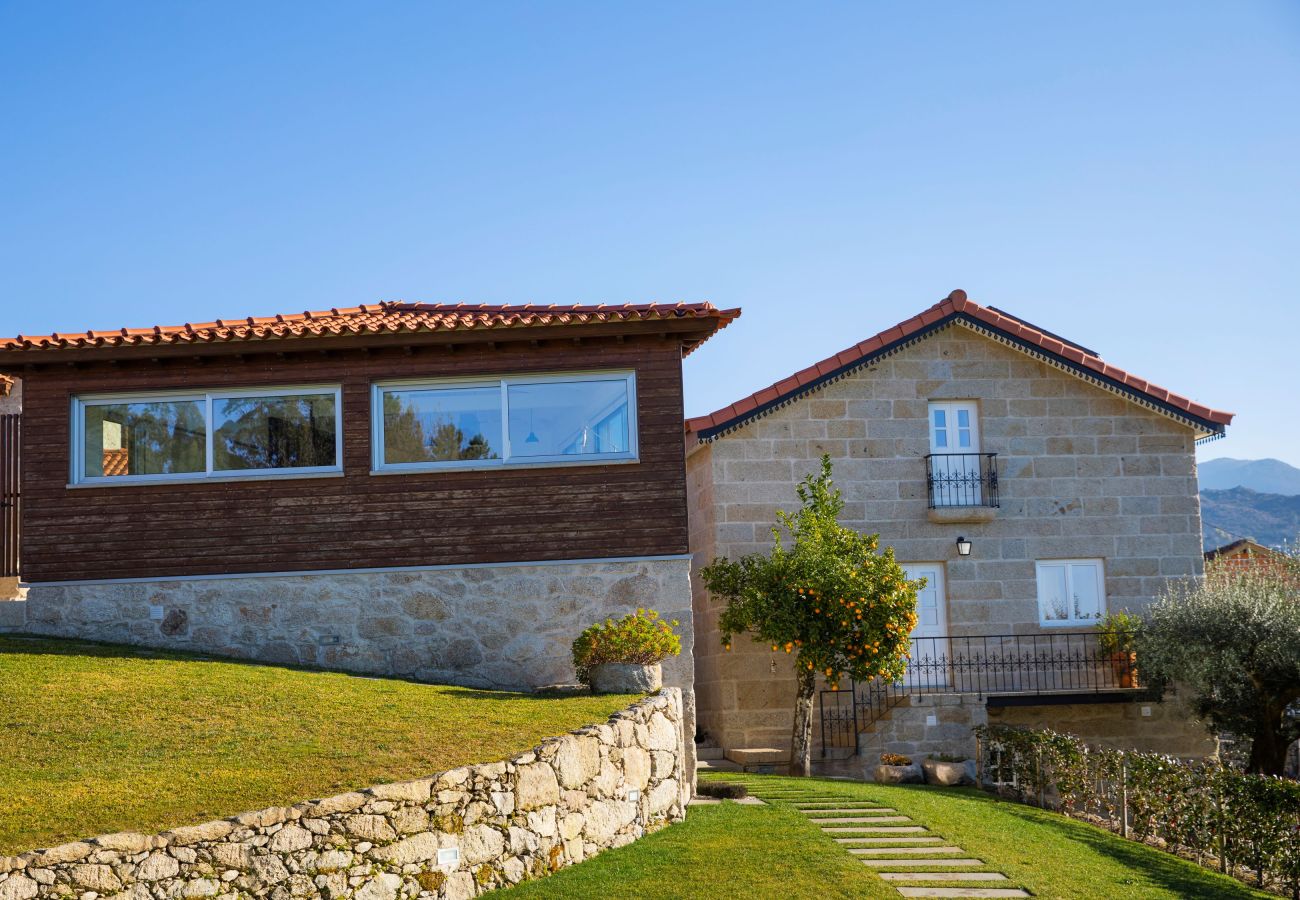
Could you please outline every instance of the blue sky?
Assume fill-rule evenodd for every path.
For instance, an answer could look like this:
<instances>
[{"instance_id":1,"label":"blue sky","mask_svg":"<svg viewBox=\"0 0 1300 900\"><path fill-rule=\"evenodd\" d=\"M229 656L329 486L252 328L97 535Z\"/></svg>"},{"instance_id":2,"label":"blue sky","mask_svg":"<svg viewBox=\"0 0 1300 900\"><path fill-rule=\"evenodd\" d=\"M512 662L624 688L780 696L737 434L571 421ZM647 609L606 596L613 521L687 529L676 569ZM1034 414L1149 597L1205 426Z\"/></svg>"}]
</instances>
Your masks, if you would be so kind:
<instances>
[{"instance_id":1,"label":"blue sky","mask_svg":"<svg viewBox=\"0 0 1300 900\"><path fill-rule=\"evenodd\" d=\"M737 4L0 3L0 332L11 334L201 320L389 300L550 303L706 300L744 308L745 316L686 362L688 414L706 413L915 313L958 288L1096 349L1111 362L1239 417L1228 439L1207 446L1202 456L1277 457L1300 466L1296 289L1300 276L1300 6L1292 2Z\"/></svg>"}]
</instances>

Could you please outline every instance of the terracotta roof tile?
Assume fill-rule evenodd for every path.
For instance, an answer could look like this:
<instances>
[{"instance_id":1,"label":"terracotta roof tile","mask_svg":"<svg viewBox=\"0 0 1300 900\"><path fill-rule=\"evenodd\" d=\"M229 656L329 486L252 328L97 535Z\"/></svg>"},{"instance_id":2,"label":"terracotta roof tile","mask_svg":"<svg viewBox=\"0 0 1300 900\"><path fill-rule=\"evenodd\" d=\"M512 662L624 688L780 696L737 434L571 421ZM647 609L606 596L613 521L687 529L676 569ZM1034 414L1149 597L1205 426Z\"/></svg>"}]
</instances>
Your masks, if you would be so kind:
<instances>
[{"instance_id":1,"label":"terracotta roof tile","mask_svg":"<svg viewBox=\"0 0 1300 900\"><path fill-rule=\"evenodd\" d=\"M904 340L922 330L956 316L997 330L1071 364L1078 369L1094 372L1123 388L1204 422L1210 432L1221 432L1233 419L1234 413L1215 410L1150 383L1102 360L1094 354L1046 333L1024 321L972 302L963 291L956 290L939 303L907 320L726 407L708 415L686 420L686 432L699 434L732 425L761 408L802 392L829 375L863 361L894 343Z\"/></svg>"},{"instance_id":2,"label":"terracotta roof tile","mask_svg":"<svg viewBox=\"0 0 1300 900\"><path fill-rule=\"evenodd\" d=\"M237 319L218 319L207 323L67 333L0 339L0 351L19 351L267 340L303 337L420 332L443 332L682 319L712 320L713 329L687 345L687 353L740 315L740 309L721 310L708 303L545 306L537 305L448 305L401 302L383 302L355 307Z\"/></svg>"}]
</instances>

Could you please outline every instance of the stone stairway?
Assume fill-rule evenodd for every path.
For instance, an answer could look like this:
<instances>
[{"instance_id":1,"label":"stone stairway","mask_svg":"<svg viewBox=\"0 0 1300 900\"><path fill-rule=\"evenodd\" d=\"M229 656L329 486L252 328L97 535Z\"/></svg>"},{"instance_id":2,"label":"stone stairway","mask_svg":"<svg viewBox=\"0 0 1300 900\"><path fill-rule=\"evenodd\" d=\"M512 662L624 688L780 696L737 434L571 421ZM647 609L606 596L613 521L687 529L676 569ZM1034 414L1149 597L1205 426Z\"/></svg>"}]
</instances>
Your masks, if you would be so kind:
<instances>
[{"instance_id":1,"label":"stone stairway","mask_svg":"<svg viewBox=\"0 0 1300 900\"><path fill-rule=\"evenodd\" d=\"M830 795L826 791L812 788L770 788L750 782L751 792L766 801L791 805L887 882L896 883L896 889L903 898L1025 898L1031 896L1026 890L1013 885L1005 874L991 869L985 861L975 857L894 809L868 801L855 801Z\"/></svg>"},{"instance_id":2,"label":"stone stairway","mask_svg":"<svg viewBox=\"0 0 1300 900\"><path fill-rule=\"evenodd\" d=\"M723 748L715 745L696 743L697 771L714 771L741 772L743 767L727 759L726 760Z\"/></svg>"}]
</instances>

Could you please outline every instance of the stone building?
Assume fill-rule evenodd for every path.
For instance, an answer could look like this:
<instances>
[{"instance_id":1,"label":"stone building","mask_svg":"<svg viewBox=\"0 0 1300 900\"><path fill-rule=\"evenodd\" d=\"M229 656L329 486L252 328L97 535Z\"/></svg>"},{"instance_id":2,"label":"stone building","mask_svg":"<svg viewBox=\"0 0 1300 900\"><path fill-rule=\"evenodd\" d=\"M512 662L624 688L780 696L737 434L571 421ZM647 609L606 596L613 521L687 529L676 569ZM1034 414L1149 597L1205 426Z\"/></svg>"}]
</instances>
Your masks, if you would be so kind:
<instances>
[{"instance_id":1,"label":"stone building","mask_svg":"<svg viewBox=\"0 0 1300 900\"><path fill-rule=\"evenodd\" d=\"M1233 416L1198 405L1102 361L1095 352L996 309L981 307L957 291L928 311L719 411L686 422L691 544L697 569L714 558L767 550L776 511L796 506L795 484L829 454L850 527L880 535L913 577L923 577L910 673L902 685L848 685L821 693L813 733L825 757L972 751L971 725L990 721L1047 725L1098 740L1188 755L1209 753L1214 747L1177 701L1145 696L1139 674L1098 641L1097 627L1106 613L1145 608L1169 579L1197 576L1203 565L1194 444L1221 435ZM776 758L788 752L795 685L789 656L741 637L724 653L716 630L720 604L694 581L699 728L736 758ZM776 750L742 757L737 750Z\"/></svg>"}]
</instances>

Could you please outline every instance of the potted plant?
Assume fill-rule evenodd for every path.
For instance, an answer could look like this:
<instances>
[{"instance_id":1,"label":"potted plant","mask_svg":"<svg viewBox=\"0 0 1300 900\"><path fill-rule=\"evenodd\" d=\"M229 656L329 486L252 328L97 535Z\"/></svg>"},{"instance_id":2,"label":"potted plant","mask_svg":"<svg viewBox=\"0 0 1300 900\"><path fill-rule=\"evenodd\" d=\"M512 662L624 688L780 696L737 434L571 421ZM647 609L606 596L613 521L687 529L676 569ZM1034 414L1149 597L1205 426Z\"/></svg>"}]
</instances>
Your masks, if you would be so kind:
<instances>
[{"instance_id":1,"label":"potted plant","mask_svg":"<svg viewBox=\"0 0 1300 900\"><path fill-rule=\"evenodd\" d=\"M1120 688L1138 688L1137 659L1135 648L1136 636L1142 625L1141 617L1128 612L1123 611L1106 615L1100 624L1099 643L1103 655L1108 658Z\"/></svg>"},{"instance_id":2,"label":"potted plant","mask_svg":"<svg viewBox=\"0 0 1300 900\"><path fill-rule=\"evenodd\" d=\"M586 628L573 643L572 654L578 679L597 693L646 693L658 690L662 685L662 670L659 664L665 657L679 655L681 648L680 637L672 630L680 623L661 619L655 610L639 609L618 620L609 619Z\"/></svg>"},{"instance_id":3,"label":"potted plant","mask_svg":"<svg viewBox=\"0 0 1300 900\"><path fill-rule=\"evenodd\" d=\"M911 758L900 754L886 753L880 755L880 765L876 766L873 772L873 780L878 783L889 784L903 784L924 783L924 776L920 766L916 765Z\"/></svg>"}]
</instances>

